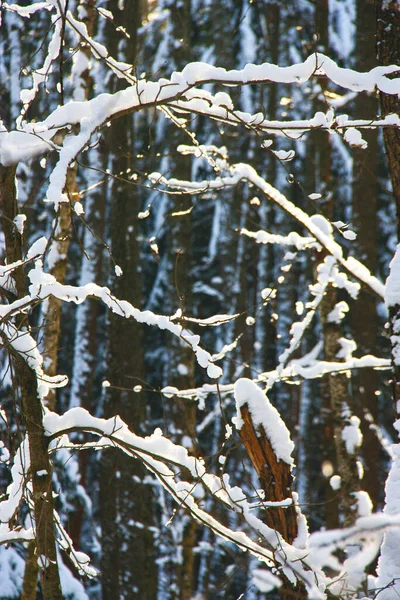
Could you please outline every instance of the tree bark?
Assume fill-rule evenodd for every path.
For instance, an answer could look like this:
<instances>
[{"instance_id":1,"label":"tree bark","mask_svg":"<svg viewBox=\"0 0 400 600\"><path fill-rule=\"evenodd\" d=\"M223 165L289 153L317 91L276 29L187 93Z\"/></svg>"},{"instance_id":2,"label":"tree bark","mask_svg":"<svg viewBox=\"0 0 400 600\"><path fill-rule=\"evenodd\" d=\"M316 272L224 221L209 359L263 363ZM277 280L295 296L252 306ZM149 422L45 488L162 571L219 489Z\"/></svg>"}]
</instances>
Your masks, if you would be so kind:
<instances>
[{"instance_id":1,"label":"tree bark","mask_svg":"<svg viewBox=\"0 0 400 600\"><path fill-rule=\"evenodd\" d=\"M357 499L354 493L360 491L360 484L359 471L357 465L357 455L347 452L342 433L344 428L348 424L344 413L344 407L351 407L351 400L349 392L349 382L345 374L337 374L327 376L327 385L325 389L327 401L325 407L328 418L325 423L325 428L329 429L329 435L334 448L334 467L336 472L341 478L341 485L339 490L331 490L329 501L337 506L338 499L341 520L333 523L327 518L329 526L339 526L339 522L343 522L344 526L352 526L357 516L356 508ZM320 310L324 340L324 358L328 361L337 361L337 354L341 347L339 340L344 335L339 324L329 321L328 316L335 306L337 301L337 290L330 284L321 303ZM327 484L331 487L328 479Z\"/></svg>"},{"instance_id":2,"label":"tree bark","mask_svg":"<svg viewBox=\"0 0 400 600\"><path fill-rule=\"evenodd\" d=\"M398 0L392 0L388 2L381 0L376 0L377 18L377 47L378 61L380 65L385 66L394 64L400 66L400 4ZM400 130L394 127L392 128L385 128L383 132L386 152L396 207L398 240L400 240ZM400 101L397 95L390 95L380 92L379 96L383 116L400 113ZM399 72L392 77L400 77Z\"/></svg>"},{"instance_id":3,"label":"tree bark","mask_svg":"<svg viewBox=\"0 0 400 600\"><path fill-rule=\"evenodd\" d=\"M374 131L364 131L363 136L368 143L368 149L353 149L352 212L352 228L357 234L357 239L352 242L351 249L364 263L372 273L376 273L377 265L378 233L377 228L378 196L377 162L378 152L378 133ZM376 423L378 419L378 402L375 393L378 384L377 371L370 369L363 369L352 376L353 386L354 411L361 420L360 426L363 436L363 445L360 452L365 466L363 481L363 488L368 492L375 508L381 501L379 478L381 467L381 448L375 432L371 430L369 413ZM376 32L375 6L373 0L356 0L356 30L354 54L354 68L360 71L367 71L376 66L376 54L374 46L371 42ZM358 345L358 351L361 355L373 353L378 337L378 323L376 298L361 289L361 297L356 310L351 311L351 328ZM370 118L377 114L378 108L376 93L367 94L358 94L354 101L357 118Z\"/></svg>"},{"instance_id":4,"label":"tree bark","mask_svg":"<svg viewBox=\"0 0 400 600\"><path fill-rule=\"evenodd\" d=\"M255 428L247 405L242 405L241 410L241 416L243 420L243 424L239 432L240 437L256 471L264 494L265 501L278 502L289 498L293 500L292 489L293 479L290 465L282 460L278 460L265 431L262 426ZM269 507L265 510L264 517L266 523L270 528L279 532L288 543L292 543L297 536L298 532L296 508L293 503L287 507ZM283 575L283 585L279 590L280 600L288 600L295 597L299 600L308 597L303 583L299 581L295 586Z\"/></svg>"},{"instance_id":5,"label":"tree bark","mask_svg":"<svg viewBox=\"0 0 400 600\"><path fill-rule=\"evenodd\" d=\"M376 0L377 18L377 51L379 64L385 66L393 64L400 65L400 3L396 0L388 2ZM396 209L397 229L398 240L400 241L400 130L396 128L385 128L383 133L386 152ZM390 331L392 340L393 388L393 399L396 406L400 398L400 366L396 357L398 353L398 347L395 340L399 333L400 313L400 307L396 305L390 309L389 314ZM400 114L400 101L397 95L390 95L380 92L380 103L383 116L394 113ZM400 73L396 73L392 77L399 77Z\"/></svg>"},{"instance_id":6,"label":"tree bark","mask_svg":"<svg viewBox=\"0 0 400 600\"><path fill-rule=\"evenodd\" d=\"M35 373L18 353L11 351L15 366L15 374L14 385L20 388L23 414L28 438L31 466L31 473L33 493L32 499L34 510L36 553L39 565L41 587L44 600L62 600L62 596L57 561L55 532L53 518L53 500L52 469L48 452L48 446L43 427L43 406L38 394L37 378ZM0 207L3 217L3 229L5 237L7 263L22 259L22 240L19 232L13 222L18 213L18 209L15 182L16 166L4 167L0 165ZM27 293L25 289L23 267L19 267L12 274L15 282L16 294L19 299ZM23 327L24 314L17 319L15 324L19 328ZM35 575L33 562L30 577L32 588Z\"/></svg>"},{"instance_id":7,"label":"tree bark","mask_svg":"<svg viewBox=\"0 0 400 600\"><path fill-rule=\"evenodd\" d=\"M154 523L153 510L152 486L144 480L147 472L143 464L116 450L103 450L100 467L100 517L103 539L103 549L101 561L102 593L104 600L119 598L138 600L151 600L157 596L157 567L152 527ZM114 122L105 136L104 141L112 171L120 178L113 180L111 188L110 223L111 250L114 261L122 270L122 276L113 278L113 291L117 297L129 301L140 309L142 302L142 284L138 237L139 222L138 215L138 190L127 181L130 173L135 171L136 131L133 115L129 115ZM131 389L145 379L144 358L143 325L111 314L109 318L108 329L107 376L112 384L105 397L104 404L104 418L119 414L132 430L141 435L145 433L147 398L145 392L136 392ZM107 47L113 57L124 52L124 60L133 65L137 63L138 41L138 30L142 21L141 0L132 0L124 5L114 0L107 5L114 15L114 23L108 24L105 31ZM130 39L121 42L114 24L125 27Z\"/></svg>"},{"instance_id":8,"label":"tree bark","mask_svg":"<svg viewBox=\"0 0 400 600\"><path fill-rule=\"evenodd\" d=\"M78 165L76 161L67 171L65 191L68 197L69 202L60 204L55 221L56 225L49 257L55 257L50 260L49 270L59 283L64 283L68 265L68 255L72 232L72 220L74 205L79 199L77 184ZM57 374L59 343L61 334L61 321L62 301L57 298L50 297L45 305L43 316L45 324L43 345L44 349L44 368L47 375L52 376ZM80 3L80 8L85 10L82 20L86 25L89 36L93 35L96 13L95 8L96 0L88 0ZM77 86L72 96L79 100L83 99L88 100L91 84L89 71L85 70L80 77L79 82L74 82ZM56 403L56 391L51 389L45 402L50 410L54 410ZM91 50L86 44L82 44L78 51L83 53L89 65L91 58Z\"/></svg>"}]
</instances>

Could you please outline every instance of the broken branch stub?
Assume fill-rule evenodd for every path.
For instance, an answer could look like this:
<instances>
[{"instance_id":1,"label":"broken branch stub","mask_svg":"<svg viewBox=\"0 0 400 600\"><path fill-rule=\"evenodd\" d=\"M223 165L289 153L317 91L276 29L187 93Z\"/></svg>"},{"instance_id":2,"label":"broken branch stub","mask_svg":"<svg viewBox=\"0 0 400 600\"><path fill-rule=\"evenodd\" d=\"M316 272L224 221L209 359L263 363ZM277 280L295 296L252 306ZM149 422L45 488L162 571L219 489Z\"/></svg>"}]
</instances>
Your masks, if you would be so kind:
<instances>
[{"instance_id":1,"label":"broken branch stub","mask_svg":"<svg viewBox=\"0 0 400 600\"><path fill-rule=\"evenodd\" d=\"M261 487L265 495L264 500L268 502L280 502L289 498L292 502L290 506L265 507L265 519L268 526L278 531L289 544L297 537L298 530L297 525L297 515L295 505L293 504L292 487L293 477L291 473L291 466L284 461L277 458L262 424L255 427L247 404L243 404L240 408L243 425L239 430L239 434L260 480Z\"/></svg>"}]
</instances>

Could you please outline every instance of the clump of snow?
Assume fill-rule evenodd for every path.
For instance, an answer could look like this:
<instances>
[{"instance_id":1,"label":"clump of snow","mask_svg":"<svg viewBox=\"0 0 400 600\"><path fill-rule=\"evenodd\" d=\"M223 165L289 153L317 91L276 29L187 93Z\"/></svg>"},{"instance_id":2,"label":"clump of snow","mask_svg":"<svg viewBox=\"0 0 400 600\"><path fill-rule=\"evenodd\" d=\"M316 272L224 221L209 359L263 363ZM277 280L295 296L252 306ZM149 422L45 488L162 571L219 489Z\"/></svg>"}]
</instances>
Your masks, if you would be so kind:
<instances>
[{"instance_id":1,"label":"clump of snow","mask_svg":"<svg viewBox=\"0 0 400 600\"><path fill-rule=\"evenodd\" d=\"M165 386L161 391L164 396L168 398L171 398L179 391L178 388L171 386Z\"/></svg>"},{"instance_id":2,"label":"clump of snow","mask_svg":"<svg viewBox=\"0 0 400 600\"><path fill-rule=\"evenodd\" d=\"M331 488L336 491L337 490L339 490L341 486L341 478L339 475L335 475L331 477L329 481Z\"/></svg>"},{"instance_id":3,"label":"clump of snow","mask_svg":"<svg viewBox=\"0 0 400 600\"><path fill-rule=\"evenodd\" d=\"M44 555L39 555L37 560L39 568L42 570L44 570L50 566L50 561L48 557Z\"/></svg>"},{"instance_id":4,"label":"clump of snow","mask_svg":"<svg viewBox=\"0 0 400 600\"><path fill-rule=\"evenodd\" d=\"M360 448L363 438L363 436L359 427L360 423L360 419L354 415L349 418L350 424L345 426L342 431L342 439L345 443L347 452L350 454L354 454L359 446Z\"/></svg>"},{"instance_id":5,"label":"clump of snow","mask_svg":"<svg viewBox=\"0 0 400 600\"><path fill-rule=\"evenodd\" d=\"M269 139L265 140L264 140L261 145L262 148L265 149L269 148L273 143L273 140Z\"/></svg>"},{"instance_id":6,"label":"clump of snow","mask_svg":"<svg viewBox=\"0 0 400 600\"><path fill-rule=\"evenodd\" d=\"M385 294L385 303L388 308L396 305L400 305L400 244L398 244L396 248L395 254L390 264L389 268L390 270L389 275L386 281Z\"/></svg>"},{"instance_id":7,"label":"clump of snow","mask_svg":"<svg viewBox=\"0 0 400 600\"><path fill-rule=\"evenodd\" d=\"M261 290L261 296L264 301L271 299L273 299L276 295L276 291L271 288L268 287Z\"/></svg>"},{"instance_id":8,"label":"clump of snow","mask_svg":"<svg viewBox=\"0 0 400 600\"><path fill-rule=\"evenodd\" d=\"M295 152L296 151L292 150L287 151L281 150L277 151L272 151L273 153L280 161L287 162L292 161L295 156Z\"/></svg>"},{"instance_id":9,"label":"clump of snow","mask_svg":"<svg viewBox=\"0 0 400 600\"><path fill-rule=\"evenodd\" d=\"M14 223L20 235L22 235L24 231L25 222L27 218L25 214L18 214L13 220Z\"/></svg>"},{"instance_id":10,"label":"clump of snow","mask_svg":"<svg viewBox=\"0 0 400 600\"><path fill-rule=\"evenodd\" d=\"M328 314L327 318L327 322L330 323L340 323L340 322L344 317L347 312L349 312L349 308L348 304L344 301L339 301L335 306L333 310Z\"/></svg>"},{"instance_id":11,"label":"clump of snow","mask_svg":"<svg viewBox=\"0 0 400 600\"><path fill-rule=\"evenodd\" d=\"M350 146L354 146L359 147L363 149L366 149L368 145L366 141L363 139L361 134L359 130L358 130L354 128L350 127L345 131L344 135L344 139Z\"/></svg>"},{"instance_id":12,"label":"clump of snow","mask_svg":"<svg viewBox=\"0 0 400 600\"><path fill-rule=\"evenodd\" d=\"M342 234L345 239L352 241L356 239L357 238L357 234L351 230L347 229L347 230L342 231Z\"/></svg>"},{"instance_id":13,"label":"clump of snow","mask_svg":"<svg viewBox=\"0 0 400 600\"><path fill-rule=\"evenodd\" d=\"M220 377L222 373L221 368L216 365L212 363L209 363L207 367L207 375L212 379L217 379Z\"/></svg>"},{"instance_id":14,"label":"clump of snow","mask_svg":"<svg viewBox=\"0 0 400 600\"><path fill-rule=\"evenodd\" d=\"M82 203L78 201L79 202L75 202L74 206L74 210L77 215L80 216L85 213Z\"/></svg>"},{"instance_id":15,"label":"clump of snow","mask_svg":"<svg viewBox=\"0 0 400 600\"><path fill-rule=\"evenodd\" d=\"M233 421L237 429L240 430L244 424L241 415L241 407L247 405L255 428L262 426L278 460L281 460L292 466L293 460L291 454L294 449L294 444L290 438L290 434L278 411L269 401L267 397L259 387L249 379L241 378L236 383L234 387L234 393L236 402L237 414Z\"/></svg>"},{"instance_id":16,"label":"clump of snow","mask_svg":"<svg viewBox=\"0 0 400 600\"><path fill-rule=\"evenodd\" d=\"M310 220L314 226L315 226L325 235L331 237L333 231L331 223L324 217L321 215L317 214L312 216L311 215Z\"/></svg>"},{"instance_id":17,"label":"clump of snow","mask_svg":"<svg viewBox=\"0 0 400 600\"><path fill-rule=\"evenodd\" d=\"M282 584L279 578L274 575L269 571L265 569L254 569L252 573L253 581L255 585L261 593L267 593L276 588L279 588Z\"/></svg>"},{"instance_id":18,"label":"clump of snow","mask_svg":"<svg viewBox=\"0 0 400 600\"><path fill-rule=\"evenodd\" d=\"M358 492L354 492L354 496L356 497L357 501L357 513L359 517L369 517L372 513L373 507L371 499L369 495L366 491L360 491Z\"/></svg>"},{"instance_id":19,"label":"clump of snow","mask_svg":"<svg viewBox=\"0 0 400 600\"><path fill-rule=\"evenodd\" d=\"M336 353L337 358L344 359L342 360L347 361L351 359L353 352L357 349L357 345L354 340L350 340L346 338L340 338L338 341L341 347L341 349Z\"/></svg>"}]
</instances>

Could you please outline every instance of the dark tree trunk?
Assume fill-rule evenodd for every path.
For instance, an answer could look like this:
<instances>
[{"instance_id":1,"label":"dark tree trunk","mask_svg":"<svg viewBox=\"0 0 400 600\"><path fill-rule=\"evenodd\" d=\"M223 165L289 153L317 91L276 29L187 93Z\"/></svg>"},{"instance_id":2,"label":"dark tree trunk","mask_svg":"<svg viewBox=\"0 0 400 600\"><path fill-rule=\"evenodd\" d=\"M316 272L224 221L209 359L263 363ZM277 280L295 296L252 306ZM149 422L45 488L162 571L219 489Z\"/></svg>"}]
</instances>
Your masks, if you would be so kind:
<instances>
[{"instance_id":1,"label":"dark tree trunk","mask_svg":"<svg viewBox=\"0 0 400 600\"><path fill-rule=\"evenodd\" d=\"M43 427L43 406L39 397L36 374L19 354L11 350L14 366L14 386L20 390L22 409L28 440L31 465L30 474L32 481L35 530L36 555L42 565L39 570L41 587L44 600L62 600L62 596L58 568L54 522L54 513L52 475L52 467L48 452L48 446ZM5 240L7 263L22 259L22 237L13 222L19 211L17 201L15 181L16 166L4 167L0 165L0 209ZM22 298L26 293L23 268L21 267L13 271L17 298ZM30 575L30 589L36 588L37 571L34 565ZM24 326L25 315L21 315L14 323L18 329ZM30 550L33 555L32 544Z\"/></svg>"},{"instance_id":2,"label":"dark tree trunk","mask_svg":"<svg viewBox=\"0 0 400 600\"><path fill-rule=\"evenodd\" d=\"M363 135L368 144L367 150L355 149L353 155L352 207L353 208L352 227L357 233L357 239L352 242L352 248L360 260L367 266L371 273L375 273L377 268L377 227L378 195L377 168L378 139L376 131L366 131ZM378 404L375 392L377 388L377 372L372 369L363 369L353 377L353 393L355 404L355 412L361 420L361 429L363 436L363 445L361 450L365 467L362 485L369 495L375 507L379 506L380 498L379 474L380 470L380 444L375 434L370 427L368 412L376 423L378 419ZM376 66L375 48L371 42L375 35L376 27L374 2L368 0L356 0L356 40L354 52L354 68L360 71L366 71ZM352 330L360 354L373 354L376 347L378 332L378 324L376 300L371 294L361 291L361 300L357 304L357 310L352 312L351 322ZM359 94L355 100L355 113L358 118L372 118L377 114L378 106L376 94Z\"/></svg>"},{"instance_id":3,"label":"dark tree trunk","mask_svg":"<svg viewBox=\"0 0 400 600\"><path fill-rule=\"evenodd\" d=\"M377 14L377 51L379 64L385 66L394 64L400 66L400 3L395 0L388 2L381 0L376 0ZM398 240L400 240L400 129L392 127L384 129L384 140L396 209L397 229ZM400 113L400 101L397 95L390 95L380 92L380 103L383 116ZM395 404L400 400L400 366L396 357L398 351L395 341L392 345L393 369L393 393ZM389 314L390 318L391 336L398 335L400 319L400 307L396 305L390 309ZM396 78L400 76L400 71L392 76Z\"/></svg>"},{"instance_id":4,"label":"dark tree trunk","mask_svg":"<svg viewBox=\"0 0 400 600\"><path fill-rule=\"evenodd\" d=\"M100 473L100 516L103 543L101 564L103 600L112 600L116 598L150 600L157 596L157 569L152 529L153 521L153 504L151 486L143 481L147 472L143 464L110 448L102 453ZM110 233L112 255L115 262L122 270L120 278L112 274L113 291L117 297L128 301L140 309L142 301L142 288L138 241L138 215L137 189L124 180L135 167L135 129L133 116L126 116L115 121L105 137L105 143L112 161L112 172L120 178L113 181L111 195ZM108 337L107 376L112 385L105 398L104 405L104 416L108 417L117 414L139 435L143 435L146 412L146 393L134 392L133 387L144 380L144 359L143 326L132 320L127 321L111 313L109 317ZM109 7L115 17L115 23L125 27L130 37L125 42L125 62L135 65L137 58L137 32L141 22L141 1L136 0L125 3L123 10L117 1L111 1ZM117 56L120 48L119 35L113 23L107 29L107 46L111 55Z\"/></svg>"}]
</instances>

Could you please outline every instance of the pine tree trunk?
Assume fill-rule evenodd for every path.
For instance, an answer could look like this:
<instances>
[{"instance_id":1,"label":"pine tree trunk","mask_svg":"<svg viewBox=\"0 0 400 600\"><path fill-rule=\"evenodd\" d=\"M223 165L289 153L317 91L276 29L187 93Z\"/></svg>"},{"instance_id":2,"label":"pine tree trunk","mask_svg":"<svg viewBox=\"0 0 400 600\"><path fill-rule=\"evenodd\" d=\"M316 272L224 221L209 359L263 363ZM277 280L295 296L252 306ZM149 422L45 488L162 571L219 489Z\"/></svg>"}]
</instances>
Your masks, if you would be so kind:
<instances>
[{"instance_id":1,"label":"pine tree trunk","mask_svg":"<svg viewBox=\"0 0 400 600\"><path fill-rule=\"evenodd\" d=\"M357 465L357 455L348 453L342 438L343 429L347 424L346 418L343 413L344 407L351 407L351 399L349 393L349 382L345 374L328 375L325 391L326 397L325 410L328 417L325 426L329 431L334 448L333 465L335 471L341 478L341 485L339 490L332 490L328 499L328 503L333 503L339 508L341 520L345 526L353 525L357 514L356 510L357 500L355 495L360 489L359 471ZM324 359L328 361L337 361L337 354L341 347L339 341L343 336L340 324L329 321L329 315L337 303L337 294L336 289L329 285L320 306L320 310L324 340ZM339 527L339 515L335 515L337 521L330 521L328 512L327 525Z\"/></svg>"}]
</instances>

